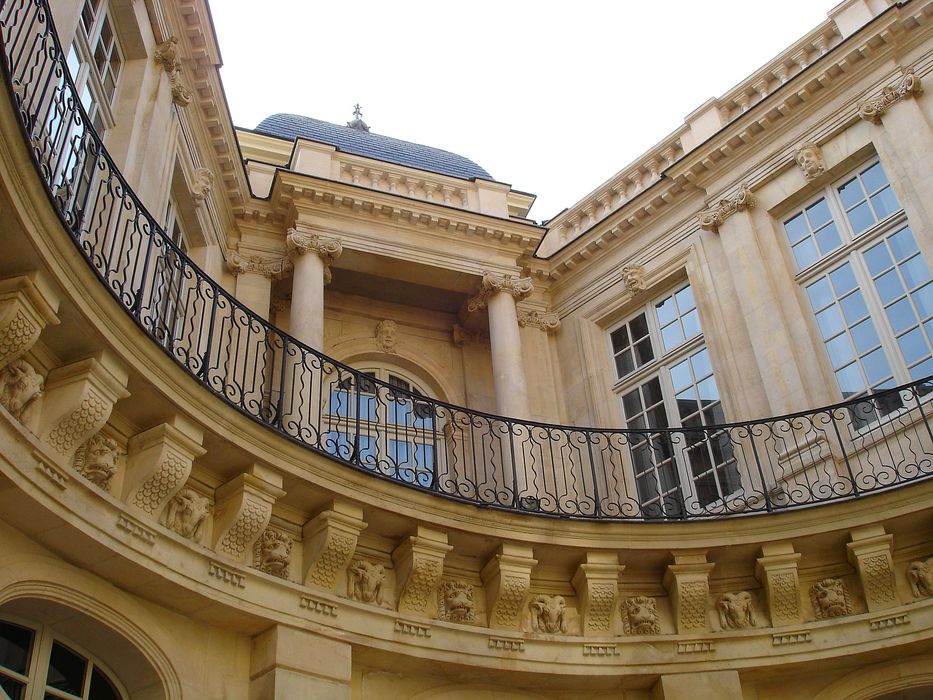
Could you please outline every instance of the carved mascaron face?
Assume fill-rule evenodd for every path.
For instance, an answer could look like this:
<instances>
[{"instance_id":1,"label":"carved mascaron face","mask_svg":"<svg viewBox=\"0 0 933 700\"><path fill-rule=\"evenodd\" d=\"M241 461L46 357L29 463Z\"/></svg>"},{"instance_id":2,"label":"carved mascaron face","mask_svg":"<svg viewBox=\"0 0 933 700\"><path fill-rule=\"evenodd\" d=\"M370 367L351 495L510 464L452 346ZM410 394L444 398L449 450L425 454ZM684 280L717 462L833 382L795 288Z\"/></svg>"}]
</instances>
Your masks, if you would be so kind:
<instances>
[{"instance_id":1,"label":"carved mascaron face","mask_svg":"<svg viewBox=\"0 0 933 700\"><path fill-rule=\"evenodd\" d=\"M111 477L117 472L116 459L118 447L115 441L109 438L97 435L88 442L85 454L85 459L80 472L93 483L103 488L108 488Z\"/></svg>"},{"instance_id":2,"label":"carved mascaron face","mask_svg":"<svg viewBox=\"0 0 933 700\"><path fill-rule=\"evenodd\" d=\"M35 399L42 395L43 379L27 361L20 359L8 365L0 375L0 400L16 418L22 419L23 413L27 406Z\"/></svg>"},{"instance_id":3,"label":"carved mascaron face","mask_svg":"<svg viewBox=\"0 0 933 700\"><path fill-rule=\"evenodd\" d=\"M397 324L390 320L386 320L379 323L376 330L376 336L379 346L385 351L389 352L393 351L396 347L398 339L398 331Z\"/></svg>"},{"instance_id":4,"label":"carved mascaron face","mask_svg":"<svg viewBox=\"0 0 933 700\"><path fill-rule=\"evenodd\" d=\"M639 596L634 598L630 598L625 601L625 606L629 628L633 634L659 634L658 621L658 616L655 599L644 596Z\"/></svg>"},{"instance_id":5,"label":"carved mascaron face","mask_svg":"<svg viewBox=\"0 0 933 700\"><path fill-rule=\"evenodd\" d=\"M280 575L288 568L291 550L291 541L285 536L271 530L266 530L263 535L261 542L261 555L260 568L269 573Z\"/></svg>"},{"instance_id":6,"label":"carved mascaron face","mask_svg":"<svg viewBox=\"0 0 933 700\"><path fill-rule=\"evenodd\" d=\"M908 578L914 596L918 598L924 597L933 596L933 565L931 565L933 558L923 561L916 561L911 563L908 569Z\"/></svg>"},{"instance_id":7,"label":"carved mascaron face","mask_svg":"<svg viewBox=\"0 0 933 700\"><path fill-rule=\"evenodd\" d=\"M803 171L807 180L811 180L821 175L825 170L825 166L822 155L821 149L815 145L803 145L797 152L795 157L798 164Z\"/></svg>"},{"instance_id":8,"label":"carved mascaron face","mask_svg":"<svg viewBox=\"0 0 933 700\"><path fill-rule=\"evenodd\" d=\"M474 605L472 587L466 584L458 585L453 583L446 586L444 590L444 605L447 616L450 620L457 621L464 621L472 619Z\"/></svg>"},{"instance_id":9,"label":"carved mascaron face","mask_svg":"<svg viewBox=\"0 0 933 700\"><path fill-rule=\"evenodd\" d=\"M199 495L190 488L185 488L175 496L168 509L168 525L174 530L183 536L188 538L199 539L204 521L209 511L209 501Z\"/></svg>"},{"instance_id":10,"label":"carved mascaron face","mask_svg":"<svg viewBox=\"0 0 933 700\"><path fill-rule=\"evenodd\" d=\"M351 564L349 571L351 583L351 597L362 602L371 603L381 603L381 587L385 577L384 567L379 564L372 564L363 560L357 560Z\"/></svg>"},{"instance_id":11,"label":"carved mascaron face","mask_svg":"<svg viewBox=\"0 0 933 700\"><path fill-rule=\"evenodd\" d=\"M735 593L725 593L720 600L719 607L722 626L726 628L742 628L751 626L755 624L751 595L747 592L742 591Z\"/></svg>"},{"instance_id":12,"label":"carved mascaron face","mask_svg":"<svg viewBox=\"0 0 933 700\"><path fill-rule=\"evenodd\" d=\"M561 596L545 596L541 595L535 597L530 605L532 613L532 625L535 631L541 631L553 634L566 632L566 623L565 616L566 610L565 599Z\"/></svg>"},{"instance_id":13,"label":"carved mascaron face","mask_svg":"<svg viewBox=\"0 0 933 700\"><path fill-rule=\"evenodd\" d=\"M834 579L825 579L816 585L815 590L815 599L821 610L824 617L833 617L848 615L848 607L844 590L841 582Z\"/></svg>"}]
</instances>

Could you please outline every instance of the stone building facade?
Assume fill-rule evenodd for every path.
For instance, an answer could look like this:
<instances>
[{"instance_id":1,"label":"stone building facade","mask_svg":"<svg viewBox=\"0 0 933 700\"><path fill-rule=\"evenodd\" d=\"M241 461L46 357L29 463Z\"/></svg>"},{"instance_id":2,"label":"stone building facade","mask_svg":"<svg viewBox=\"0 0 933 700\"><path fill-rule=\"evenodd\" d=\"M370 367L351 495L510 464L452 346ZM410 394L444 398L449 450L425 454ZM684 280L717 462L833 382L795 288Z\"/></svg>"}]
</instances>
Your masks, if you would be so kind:
<instances>
[{"instance_id":1,"label":"stone building facade","mask_svg":"<svg viewBox=\"0 0 933 700\"><path fill-rule=\"evenodd\" d=\"M219 53L205 0L4 0L0 5L5 97L0 103L0 596L0 697L163 698L480 698L922 698L933 692L933 393L926 378L933 373L933 100L923 90L933 66L932 1L845 0L825 21L730 91L696 108L680 128L544 226L526 218L534 197L503 183L464 157L373 133L359 115L345 127L282 113L247 131L230 123L218 73Z\"/></svg>"}]
</instances>

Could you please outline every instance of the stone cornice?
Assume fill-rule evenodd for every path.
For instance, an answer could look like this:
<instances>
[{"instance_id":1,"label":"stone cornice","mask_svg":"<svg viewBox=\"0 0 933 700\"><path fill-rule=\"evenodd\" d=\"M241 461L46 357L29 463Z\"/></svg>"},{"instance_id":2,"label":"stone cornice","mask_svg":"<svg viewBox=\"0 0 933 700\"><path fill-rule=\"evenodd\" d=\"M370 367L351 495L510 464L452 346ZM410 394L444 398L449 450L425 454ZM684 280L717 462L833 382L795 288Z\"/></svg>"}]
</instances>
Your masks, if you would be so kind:
<instances>
[{"instance_id":1,"label":"stone cornice","mask_svg":"<svg viewBox=\"0 0 933 700\"><path fill-rule=\"evenodd\" d=\"M748 185L742 184L734 194L722 199L714 206L699 213L697 217L701 228L708 231L718 232L719 227L723 225L724 221L733 214L751 207L755 206L755 199Z\"/></svg>"},{"instance_id":2,"label":"stone cornice","mask_svg":"<svg viewBox=\"0 0 933 700\"><path fill-rule=\"evenodd\" d=\"M895 84L884 87L879 95L859 103L858 108L859 117L874 124L880 124L882 117L891 106L902 99L922 95L923 91L920 78L915 75L914 69L903 69L904 73Z\"/></svg>"}]
</instances>

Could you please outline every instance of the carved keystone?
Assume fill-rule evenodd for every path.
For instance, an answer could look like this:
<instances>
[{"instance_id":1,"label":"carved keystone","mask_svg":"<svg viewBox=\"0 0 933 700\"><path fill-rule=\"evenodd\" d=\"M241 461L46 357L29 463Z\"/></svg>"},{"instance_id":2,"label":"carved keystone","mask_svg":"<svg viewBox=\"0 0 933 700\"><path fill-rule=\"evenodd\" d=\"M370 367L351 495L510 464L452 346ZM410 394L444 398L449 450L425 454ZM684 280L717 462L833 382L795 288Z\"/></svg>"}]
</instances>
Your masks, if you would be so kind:
<instances>
[{"instance_id":1,"label":"carved keystone","mask_svg":"<svg viewBox=\"0 0 933 700\"><path fill-rule=\"evenodd\" d=\"M447 544L447 533L418 525L414 534L408 537L393 551L392 556L396 573L396 584L399 591L398 612L423 617L432 617L436 616L437 591L442 576L445 556L453 547Z\"/></svg>"},{"instance_id":2,"label":"carved keystone","mask_svg":"<svg viewBox=\"0 0 933 700\"><path fill-rule=\"evenodd\" d=\"M129 440L126 476L124 482L124 492L126 502L158 520L166 505L184 486L190 474L194 459L204 454L205 450L201 446L203 435L200 428L177 414L170 421L138 434Z\"/></svg>"},{"instance_id":3,"label":"carved keystone","mask_svg":"<svg viewBox=\"0 0 933 700\"><path fill-rule=\"evenodd\" d=\"M617 554L605 552L587 552L584 562L580 564L572 579L579 600L582 622L583 636L604 636L612 634L613 615L619 595L618 582L619 576L625 567L619 564Z\"/></svg>"},{"instance_id":4,"label":"carved keystone","mask_svg":"<svg viewBox=\"0 0 933 700\"><path fill-rule=\"evenodd\" d=\"M669 564L664 575L664 585L671 597L678 635L708 631L709 625L708 609L709 587L709 575L715 565L706 561L705 551L690 551L685 550L671 552L673 563Z\"/></svg>"},{"instance_id":5,"label":"carved keystone","mask_svg":"<svg viewBox=\"0 0 933 700\"><path fill-rule=\"evenodd\" d=\"M489 627L495 629L520 629L524 601L530 588L531 572L538 562L533 557L532 548L519 545L503 543L498 552L484 567L481 574L486 593Z\"/></svg>"},{"instance_id":6,"label":"carved keystone","mask_svg":"<svg viewBox=\"0 0 933 700\"><path fill-rule=\"evenodd\" d=\"M75 450L103 427L110 415L114 404L120 399L130 396L126 389L128 375L122 364L106 350L93 357L51 370L46 380L42 410L37 435L70 462Z\"/></svg>"},{"instance_id":7,"label":"carved keystone","mask_svg":"<svg viewBox=\"0 0 933 700\"><path fill-rule=\"evenodd\" d=\"M342 501L333 501L331 508L320 513L303 527L303 561L305 568L303 579L305 585L314 586L335 593L339 576L347 569L354 553L361 533L367 526L362 517L362 509L357 505Z\"/></svg>"},{"instance_id":8,"label":"carved keystone","mask_svg":"<svg viewBox=\"0 0 933 700\"><path fill-rule=\"evenodd\" d=\"M220 487L215 491L215 509L213 547L218 553L238 561L245 562L247 554L251 554L253 545L269 523L274 502L286 494L281 488L282 476L255 462L250 468L249 473L241 474Z\"/></svg>"},{"instance_id":9,"label":"carved keystone","mask_svg":"<svg viewBox=\"0 0 933 700\"><path fill-rule=\"evenodd\" d=\"M892 549L893 536L885 533L883 526L877 524L855 529L850 534L851 542L847 543L847 559L857 569L869 612L886 609L900 604L896 591L893 566Z\"/></svg>"},{"instance_id":10,"label":"carved keystone","mask_svg":"<svg viewBox=\"0 0 933 700\"><path fill-rule=\"evenodd\" d=\"M0 368L19 358L34 345L46 325L56 325L60 322L56 315L59 303L59 299L42 276L35 272L28 275L0 279Z\"/></svg>"},{"instance_id":11,"label":"carved keystone","mask_svg":"<svg viewBox=\"0 0 933 700\"><path fill-rule=\"evenodd\" d=\"M769 543L762 546L761 555L756 561L755 576L764 588L772 626L776 627L801 624L801 614L798 564L801 554L795 552L790 542Z\"/></svg>"}]
</instances>

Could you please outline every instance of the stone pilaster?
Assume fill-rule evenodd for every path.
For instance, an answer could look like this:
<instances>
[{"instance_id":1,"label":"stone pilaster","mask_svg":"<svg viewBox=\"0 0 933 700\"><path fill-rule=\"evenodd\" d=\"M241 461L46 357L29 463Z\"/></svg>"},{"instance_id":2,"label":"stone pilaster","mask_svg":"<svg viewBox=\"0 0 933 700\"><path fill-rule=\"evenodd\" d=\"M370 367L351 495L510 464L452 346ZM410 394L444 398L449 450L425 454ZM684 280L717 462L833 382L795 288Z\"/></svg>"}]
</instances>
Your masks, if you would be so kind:
<instances>
[{"instance_id":1,"label":"stone pilaster","mask_svg":"<svg viewBox=\"0 0 933 700\"><path fill-rule=\"evenodd\" d=\"M761 555L756 562L755 575L764 588L772 626L777 627L800 624L802 621L798 564L801 554L795 552L791 543L769 543L762 546Z\"/></svg>"},{"instance_id":2,"label":"stone pilaster","mask_svg":"<svg viewBox=\"0 0 933 700\"><path fill-rule=\"evenodd\" d=\"M533 557L533 549L522 545L503 543L498 552L484 567L481 574L486 593L486 600L489 628L520 630L523 605L530 587L531 573L537 562Z\"/></svg>"},{"instance_id":3,"label":"stone pilaster","mask_svg":"<svg viewBox=\"0 0 933 700\"><path fill-rule=\"evenodd\" d=\"M900 605L896 591L892 553L893 534L886 534L882 525L876 524L856 529L850 532L850 541L847 545L847 558L858 572L869 613Z\"/></svg>"},{"instance_id":4,"label":"stone pilaster","mask_svg":"<svg viewBox=\"0 0 933 700\"><path fill-rule=\"evenodd\" d=\"M37 434L66 460L71 460L76 449L105 425L116 402L129 396L126 386L128 379L127 371L120 361L107 351L102 351L95 356L52 370L46 379L44 396Z\"/></svg>"},{"instance_id":5,"label":"stone pilaster","mask_svg":"<svg viewBox=\"0 0 933 700\"><path fill-rule=\"evenodd\" d=\"M709 575L715 565L706 561L705 552L685 551L674 551L672 555L673 563L669 564L664 576L664 585L670 595L678 634L706 633L709 629L708 603L709 599Z\"/></svg>"},{"instance_id":6,"label":"stone pilaster","mask_svg":"<svg viewBox=\"0 0 933 700\"><path fill-rule=\"evenodd\" d=\"M349 643L283 625L274 625L252 639L249 661L249 698L267 700L349 700L351 693L352 649Z\"/></svg>"},{"instance_id":7,"label":"stone pilaster","mask_svg":"<svg viewBox=\"0 0 933 700\"><path fill-rule=\"evenodd\" d=\"M256 254L233 251L227 257L227 268L236 278L235 295L238 300L263 319L268 319L271 302L272 281L288 274L292 269L292 263L285 257L266 257Z\"/></svg>"},{"instance_id":8,"label":"stone pilaster","mask_svg":"<svg viewBox=\"0 0 933 700\"><path fill-rule=\"evenodd\" d=\"M343 501L333 501L330 507L305 524L303 531L303 562L305 569L303 577L304 584L335 592L339 576L346 570L352 560L361 532L367 527L362 518L362 508L354 504Z\"/></svg>"},{"instance_id":9,"label":"stone pilaster","mask_svg":"<svg viewBox=\"0 0 933 700\"><path fill-rule=\"evenodd\" d=\"M254 463L248 472L234 478L217 489L215 493L215 512L213 534L213 547L219 554L244 563L252 551L253 545L269 523L274 502L286 493L281 489L282 477L268 468Z\"/></svg>"},{"instance_id":10,"label":"stone pilaster","mask_svg":"<svg viewBox=\"0 0 933 700\"><path fill-rule=\"evenodd\" d=\"M0 280L0 368L19 358L34 345L46 325L56 325L60 322L56 315L59 303L58 297L38 272Z\"/></svg>"},{"instance_id":11,"label":"stone pilaster","mask_svg":"<svg viewBox=\"0 0 933 700\"><path fill-rule=\"evenodd\" d=\"M625 567L619 564L617 554L602 552L588 552L583 563L580 564L572 579L578 598L582 623L583 636L607 636L612 634L612 623L619 596L618 579Z\"/></svg>"},{"instance_id":12,"label":"stone pilaster","mask_svg":"<svg viewBox=\"0 0 933 700\"><path fill-rule=\"evenodd\" d=\"M421 617L432 617L436 616L437 590L442 578L445 555L453 548L447 542L447 533L422 526L418 526L415 533L402 542L393 552L392 556L396 574L396 587L398 591L398 612Z\"/></svg>"},{"instance_id":13,"label":"stone pilaster","mask_svg":"<svg viewBox=\"0 0 933 700\"><path fill-rule=\"evenodd\" d=\"M202 446L203 434L199 427L180 415L176 415L169 421L134 436L128 443L127 467L124 487L125 501L153 518L158 519L167 503L183 488L190 474L193 461L206 452Z\"/></svg>"}]
</instances>

